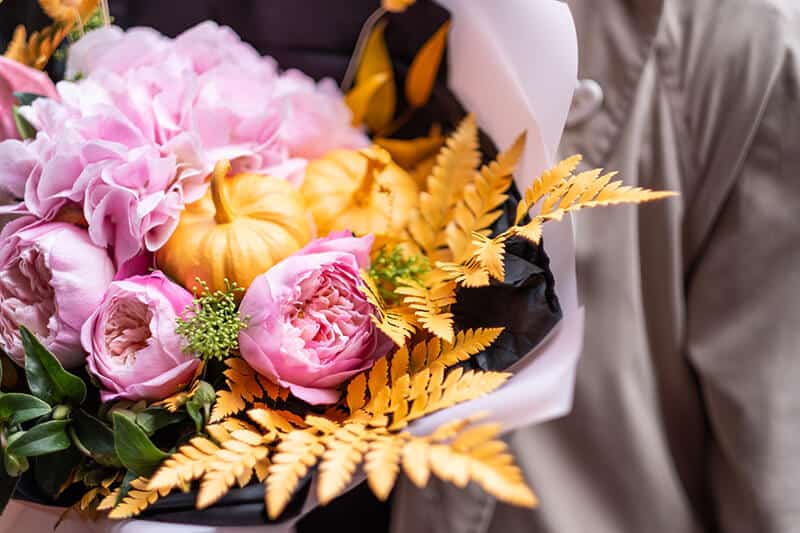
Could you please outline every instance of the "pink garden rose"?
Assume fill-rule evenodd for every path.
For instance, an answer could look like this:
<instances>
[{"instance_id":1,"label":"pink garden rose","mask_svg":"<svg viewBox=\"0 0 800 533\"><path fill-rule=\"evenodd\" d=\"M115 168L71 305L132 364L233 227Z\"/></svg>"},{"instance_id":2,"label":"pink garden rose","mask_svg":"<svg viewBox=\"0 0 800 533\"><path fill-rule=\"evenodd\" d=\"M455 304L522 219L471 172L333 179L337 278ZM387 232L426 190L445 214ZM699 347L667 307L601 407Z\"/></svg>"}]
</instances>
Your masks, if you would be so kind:
<instances>
[{"instance_id":1,"label":"pink garden rose","mask_svg":"<svg viewBox=\"0 0 800 533\"><path fill-rule=\"evenodd\" d=\"M248 326L239 333L240 354L254 369L277 384L289 388L295 396L312 404L334 403L339 397L336 387L355 374L371 367L376 359L386 354L391 347L391 341L379 332L371 320L372 306L358 288L361 282L359 270L368 267L373 237L354 238L346 231L312 242L305 248L274 266L268 271L255 279L248 289L240 305L240 314L248 319Z\"/></svg>"},{"instance_id":2,"label":"pink garden rose","mask_svg":"<svg viewBox=\"0 0 800 533\"><path fill-rule=\"evenodd\" d=\"M13 92L27 92L53 98L57 97L55 87L46 74L42 72L7 58L0 57L0 141L19 138L12 111L13 106L18 104Z\"/></svg>"},{"instance_id":3,"label":"pink garden rose","mask_svg":"<svg viewBox=\"0 0 800 533\"><path fill-rule=\"evenodd\" d=\"M105 403L116 399L143 400L162 400L189 384L201 361L183 351L184 341L175 331L177 317L192 303L192 294L166 278L159 270L148 275L133 277L111 283L103 299L85 323L81 333L82 346L89 354L87 361L90 372L97 377L101 387L101 398Z\"/></svg>"},{"instance_id":4,"label":"pink garden rose","mask_svg":"<svg viewBox=\"0 0 800 533\"><path fill-rule=\"evenodd\" d=\"M101 300L114 275L114 268L105 250L92 243L86 231L73 225L59 222L49 223L35 222L32 217L24 217L7 224L0 235L0 347L20 365L24 364L24 355L19 332L19 325L27 326L67 369L78 366L84 361L85 355L81 347L80 332L82 325Z\"/></svg>"}]
</instances>

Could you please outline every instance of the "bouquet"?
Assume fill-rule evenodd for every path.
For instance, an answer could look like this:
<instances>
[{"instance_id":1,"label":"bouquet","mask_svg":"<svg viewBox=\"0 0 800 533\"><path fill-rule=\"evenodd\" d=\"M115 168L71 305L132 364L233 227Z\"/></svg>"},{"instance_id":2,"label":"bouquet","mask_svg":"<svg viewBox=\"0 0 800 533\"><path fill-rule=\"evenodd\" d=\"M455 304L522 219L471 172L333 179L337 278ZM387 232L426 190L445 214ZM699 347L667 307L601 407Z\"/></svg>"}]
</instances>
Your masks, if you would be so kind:
<instances>
[{"instance_id":1,"label":"bouquet","mask_svg":"<svg viewBox=\"0 0 800 533\"><path fill-rule=\"evenodd\" d=\"M348 489L362 470L375 496L386 500L401 472L420 487L434 476L462 487L472 481L503 502L533 507L537 500L499 437L503 428L472 411L423 430L413 424L482 396L497 394L513 374L506 371L545 339L561 318L557 292L542 243L543 227L578 209L662 199L671 193L627 187L599 169L578 171L579 155L558 163L520 191L513 179L527 142L524 132L499 152L439 79L450 22L430 34L407 69L393 63L383 32L413 1L388 1L366 22L341 88L330 78L317 82L296 69L281 71L273 59L259 55L230 29L206 22L172 39L144 27L125 31L110 25L106 7L88 0L69 4L41 0L54 24L29 36L21 26L0 67L0 188L11 200L2 212L13 217L0 234L0 347L3 351L0 439L3 458L3 503L13 496L72 507L82 513L120 518L158 515L159 506L188 494L198 509L210 508L228 493L256 488L270 519L279 519L309 487L323 506ZM41 70L54 53L66 53L66 80L54 86Z\"/></svg>"}]
</instances>

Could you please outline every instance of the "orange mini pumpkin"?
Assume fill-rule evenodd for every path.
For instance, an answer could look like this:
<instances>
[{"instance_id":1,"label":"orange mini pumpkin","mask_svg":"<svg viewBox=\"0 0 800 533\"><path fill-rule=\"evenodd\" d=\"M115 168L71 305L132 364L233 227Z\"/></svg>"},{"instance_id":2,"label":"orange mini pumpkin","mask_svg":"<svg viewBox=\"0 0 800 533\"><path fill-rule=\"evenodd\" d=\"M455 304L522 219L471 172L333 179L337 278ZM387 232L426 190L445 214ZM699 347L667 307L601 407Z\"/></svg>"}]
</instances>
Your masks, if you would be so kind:
<instances>
[{"instance_id":1,"label":"orange mini pumpkin","mask_svg":"<svg viewBox=\"0 0 800 533\"><path fill-rule=\"evenodd\" d=\"M225 288L225 278L246 289L255 277L265 272L276 263L294 253L311 240L313 229L302 197L298 190L285 180L265 175L245 173L228 176L230 162L221 161L215 166L209 190L203 198L187 206L175 231L168 241L156 254L156 263L165 273L189 289L197 285L196 278L206 281L211 291Z\"/></svg>"},{"instance_id":2,"label":"orange mini pumpkin","mask_svg":"<svg viewBox=\"0 0 800 533\"><path fill-rule=\"evenodd\" d=\"M323 236L334 230L349 230L359 236L367 234L391 234L404 228L410 213L416 205L419 191L414 179L404 170L392 161L388 152L376 146L360 150L335 150L320 159L310 162L307 167L301 191L314 218L319 234Z\"/></svg>"}]
</instances>

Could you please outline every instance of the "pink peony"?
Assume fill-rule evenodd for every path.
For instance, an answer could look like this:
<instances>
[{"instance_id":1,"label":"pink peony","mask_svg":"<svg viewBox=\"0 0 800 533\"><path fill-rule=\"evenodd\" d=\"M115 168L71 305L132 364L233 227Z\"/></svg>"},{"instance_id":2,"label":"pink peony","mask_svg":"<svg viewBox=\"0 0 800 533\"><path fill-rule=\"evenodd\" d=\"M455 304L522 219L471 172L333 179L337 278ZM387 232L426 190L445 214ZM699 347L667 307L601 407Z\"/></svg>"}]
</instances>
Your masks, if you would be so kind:
<instances>
[{"instance_id":1,"label":"pink peony","mask_svg":"<svg viewBox=\"0 0 800 533\"><path fill-rule=\"evenodd\" d=\"M46 74L40 71L33 69L7 58L0 57L0 141L19 138L12 111L13 107L18 104L13 92L27 92L53 98L57 97L55 87Z\"/></svg>"},{"instance_id":2,"label":"pink peony","mask_svg":"<svg viewBox=\"0 0 800 533\"><path fill-rule=\"evenodd\" d=\"M376 329L370 317L373 309L360 290L360 269L368 268L372 237L354 238L346 231L312 242L305 248L281 262L253 281L240 304L240 314L248 319L248 327L241 331L239 337L241 356L257 371L274 382L290 389L295 396L312 404L334 403L339 397L336 387L350 377L372 366L375 360L388 352L392 343Z\"/></svg>"},{"instance_id":3,"label":"pink peony","mask_svg":"<svg viewBox=\"0 0 800 533\"><path fill-rule=\"evenodd\" d=\"M0 235L0 347L20 365L25 362L18 326L25 325L68 368L81 365L85 355L80 344L80 331L84 322L100 302L114 275L114 268L105 251L92 243L84 230L66 223L36 223L32 217L24 217L7 224Z\"/></svg>"},{"instance_id":4,"label":"pink peony","mask_svg":"<svg viewBox=\"0 0 800 533\"><path fill-rule=\"evenodd\" d=\"M82 346L89 354L87 361L89 370L101 384L101 398L105 403L116 399L143 400L162 400L189 384L201 361L183 351L184 341L175 331L176 319L192 301L192 295L181 287L170 281L161 272L157 271L145 276L137 276L111 283L103 299L85 323L81 333Z\"/></svg>"}]
</instances>

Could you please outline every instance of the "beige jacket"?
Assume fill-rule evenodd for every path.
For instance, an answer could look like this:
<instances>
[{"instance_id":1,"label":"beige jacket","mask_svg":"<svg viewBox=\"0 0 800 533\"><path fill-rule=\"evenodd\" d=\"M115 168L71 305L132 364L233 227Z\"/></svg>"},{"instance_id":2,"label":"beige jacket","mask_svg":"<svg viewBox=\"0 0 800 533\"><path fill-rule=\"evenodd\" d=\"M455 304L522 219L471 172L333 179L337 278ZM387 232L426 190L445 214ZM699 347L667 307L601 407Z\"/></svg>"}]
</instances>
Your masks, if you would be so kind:
<instances>
[{"instance_id":1,"label":"beige jacket","mask_svg":"<svg viewBox=\"0 0 800 533\"><path fill-rule=\"evenodd\" d=\"M398 492L392 514L395 532L676 533L710 531L753 533L800 532L800 0L570 0L578 31L581 57L580 77L598 81L605 97L598 111L564 133L562 152L584 154L587 165L617 169L628 183L680 191L680 199L645 206L602 209L577 216L579 296L587 309L585 348L580 365L573 413L560 421L516 432L509 440L541 502L537 511L521 510L494 503L478 490L462 492L434 483L421 493L404 485Z\"/></svg>"}]
</instances>

